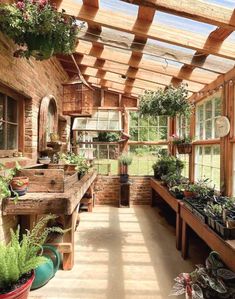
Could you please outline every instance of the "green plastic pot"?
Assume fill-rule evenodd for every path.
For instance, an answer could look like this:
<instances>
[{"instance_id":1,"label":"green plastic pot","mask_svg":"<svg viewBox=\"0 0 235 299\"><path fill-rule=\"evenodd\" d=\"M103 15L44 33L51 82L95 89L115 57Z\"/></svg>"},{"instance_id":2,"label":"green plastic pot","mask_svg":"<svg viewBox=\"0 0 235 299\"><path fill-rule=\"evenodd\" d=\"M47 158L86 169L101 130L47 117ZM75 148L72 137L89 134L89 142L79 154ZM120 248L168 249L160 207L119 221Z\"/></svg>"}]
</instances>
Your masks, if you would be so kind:
<instances>
[{"instance_id":1,"label":"green plastic pot","mask_svg":"<svg viewBox=\"0 0 235 299\"><path fill-rule=\"evenodd\" d=\"M43 248L43 256L47 257L47 262L46 262L35 269L35 278L31 288L31 290L37 289L45 285L50 279L54 277L55 274L59 268L61 260L60 254L59 253L55 247L51 245L44 245Z\"/></svg>"}]
</instances>

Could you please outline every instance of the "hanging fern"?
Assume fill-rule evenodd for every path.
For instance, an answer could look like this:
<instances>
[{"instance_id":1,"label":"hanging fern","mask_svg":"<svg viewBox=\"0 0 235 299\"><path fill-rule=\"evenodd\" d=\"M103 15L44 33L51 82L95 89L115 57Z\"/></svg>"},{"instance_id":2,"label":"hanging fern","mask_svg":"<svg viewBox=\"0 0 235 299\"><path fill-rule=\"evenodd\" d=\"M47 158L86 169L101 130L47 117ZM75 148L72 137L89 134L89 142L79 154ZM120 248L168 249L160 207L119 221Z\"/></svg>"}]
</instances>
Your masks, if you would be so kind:
<instances>
[{"instance_id":1,"label":"hanging fern","mask_svg":"<svg viewBox=\"0 0 235 299\"><path fill-rule=\"evenodd\" d=\"M188 97L188 92L185 87L185 85L182 85L177 88L170 86L165 90L161 89L156 91L145 91L144 95L140 99L140 104L139 109L141 115L153 116L154 117L158 116L163 115L174 117L177 115L182 115L189 116L191 113L193 107L192 103L189 102Z\"/></svg>"}]
</instances>

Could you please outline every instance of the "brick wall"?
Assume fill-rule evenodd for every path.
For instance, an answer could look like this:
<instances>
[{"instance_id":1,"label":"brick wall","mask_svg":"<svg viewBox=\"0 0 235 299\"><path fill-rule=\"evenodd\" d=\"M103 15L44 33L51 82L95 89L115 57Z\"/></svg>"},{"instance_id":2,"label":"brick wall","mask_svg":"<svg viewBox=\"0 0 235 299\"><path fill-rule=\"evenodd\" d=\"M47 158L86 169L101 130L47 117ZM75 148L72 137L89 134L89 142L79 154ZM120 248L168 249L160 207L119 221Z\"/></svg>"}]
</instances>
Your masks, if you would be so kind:
<instances>
[{"instance_id":1,"label":"brick wall","mask_svg":"<svg viewBox=\"0 0 235 299\"><path fill-rule=\"evenodd\" d=\"M105 176L99 175L96 181L95 186L95 203L98 205L106 204L107 205L113 205L118 206L119 202L119 195L120 189L119 176ZM132 183L130 189L130 200L131 204L136 205L144 204L145 205L151 205L151 196L150 177L131 176L130 179Z\"/></svg>"},{"instance_id":2,"label":"brick wall","mask_svg":"<svg viewBox=\"0 0 235 299\"><path fill-rule=\"evenodd\" d=\"M30 159L30 163L35 163L37 158L38 126L38 115L40 102L43 97L47 95L53 95L58 103L59 114L61 111L62 85L60 84L68 80L67 75L62 68L56 58L40 62L33 59L28 60L24 59L14 58L13 55L15 48L14 44L0 33L0 82L3 86L11 88L12 90L25 96L25 128L24 155L29 158L26 162ZM17 222L17 219L13 217L0 217L0 241L7 241L9 234L9 228L15 226ZM8 162L8 167L12 167L12 161L9 159L1 159L1 163ZM22 160L20 164L25 164ZM66 138L63 133L64 140Z\"/></svg>"}]
</instances>

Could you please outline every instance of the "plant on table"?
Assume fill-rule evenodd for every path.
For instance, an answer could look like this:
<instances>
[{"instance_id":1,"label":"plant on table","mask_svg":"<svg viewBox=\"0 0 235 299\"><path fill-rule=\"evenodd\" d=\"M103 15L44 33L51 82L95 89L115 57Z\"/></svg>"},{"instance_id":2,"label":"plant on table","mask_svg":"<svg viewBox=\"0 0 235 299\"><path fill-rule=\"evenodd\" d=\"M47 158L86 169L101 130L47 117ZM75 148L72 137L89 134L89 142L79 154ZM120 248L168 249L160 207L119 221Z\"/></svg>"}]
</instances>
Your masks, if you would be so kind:
<instances>
[{"instance_id":1,"label":"plant on table","mask_svg":"<svg viewBox=\"0 0 235 299\"><path fill-rule=\"evenodd\" d=\"M174 156L168 155L163 155L154 163L152 167L154 171L154 177L157 179L161 179L162 176L169 174L173 174L180 175L182 171L184 166L184 162L183 162L178 158Z\"/></svg>"},{"instance_id":2,"label":"plant on table","mask_svg":"<svg viewBox=\"0 0 235 299\"><path fill-rule=\"evenodd\" d=\"M119 157L118 162L119 160L120 170L120 174L126 176L128 175L128 166L130 166L131 165L133 160L132 156L125 152Z\"/></svg>"},{"instance_id":3,"label":"plant on table","mask_svg":"<svg viewBox=\"0 0 235 299\"><path fill-rule=\"evenodd\" d=\"M53 215L48 215L40 219L40 220L31 231L27 231L20 239L20 229L19 225L15 233L11 228L11 240L9 244L0 244L0 298L6 298L7 294L13 298L18 298L20 291L25 291L26 295L19 298L26 298L29 290L34 278L34 274L33 270L43 263L47 262L47 258L40 255L42 251L42 246L51 232L64 233L65 231L58 227L45 227L49 220L53 220L57 217Z\"/></svg>"},{"instance_id":4,"label":"plant on table","mask_svg":"<svg viewBox=\"0 0 235 299\"><path fill-rule=\"evenodd\" d=\"M69 151L66 155L65 153L60 154L60 162L61 162L67 165L73 165L75 170L81 175L79 176L81 176L88 172L88 171L91 167L91 166L88 160L82 155L78 155L74 153L70 152Z\"/></svg>"},{"instance_id":5,"label":"plant on table","mask_svg":"<svg viewBox=\"0 0 235 299\"><path fill-rule=\"evenodd\" d=\"M64 9L62 12L58 12L55 6L50 4L49 0L19 0L12 4L0 4L0 31L1 31L12 39L16 44L20 46L19 50L15 51L14 56L17 57L24 57L28 58L32 56L39 60L47 59L56 54L71 54L75 49L77 41L77 34L79 29L76 22L75 18L66 15Z\"/></svg>"},{"instance_id":6,"label":"plant on table","mask_svg":"<svg viewBox=\"0 0 235 299\"><path fill-rule=\"evenodd\" d=\"M141 115L153 116L154 117L158 116L163 115L174 117L178 115L183 115L187 117L191 114L193 106L188 99L188 92L185 85L181 85L176 88L170 85L166 90L162 89L155 91L145 91L144 95L140 97L140 103L139 110Z\"/></svg>"},{"instance_id":7,"label":"plant on table","mask_svg":"<svg viewBox=\"0 0 235 299\"><path fill-rule=\"evenodd\" d=\"M15 167L8 169L2 164L0 164L0 202L5 198L7 198L11 196L13 192L13 198L15 201L16 202L18 198L18 193L11 188L11 183L14 177L21 168L17 161ZM17 184L21 185L19 187L23 185L23 182L20 181L20 177Z\"/></svg>"}]
</instances>

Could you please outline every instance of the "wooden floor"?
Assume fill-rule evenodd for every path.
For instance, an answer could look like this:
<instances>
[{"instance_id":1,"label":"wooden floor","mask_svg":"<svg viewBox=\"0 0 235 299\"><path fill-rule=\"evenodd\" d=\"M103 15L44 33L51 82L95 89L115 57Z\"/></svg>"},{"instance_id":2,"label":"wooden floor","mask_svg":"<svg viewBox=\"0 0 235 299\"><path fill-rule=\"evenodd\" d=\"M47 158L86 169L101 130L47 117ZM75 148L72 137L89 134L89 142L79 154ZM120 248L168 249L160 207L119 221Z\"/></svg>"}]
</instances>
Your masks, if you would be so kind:
<instances>
[{"instance_id":1,"label":"wooden floor","mask_svg":"<svg viewBox=\"0 0 235 299\"><path fill-rule=\"evenodd\" d=\"M44 287L30 293L30 299L59 298L98 299L167 299L172 286L174 277L180 272L187 272L192 270L195 263L202 263L208 252L208 250L204 244L197 239L193 243L190 260L184 261L181 257L180 252L175 249L175 231L174 226L168 223L158 209L145 206L139 206L131 208L125 208L121 209L113 207L102 206L94 209L93 213L82 213L80 225L76 234L76 247L75 266L72 271L58 271L55 277Z\"/></svg>"}]
</instances>

